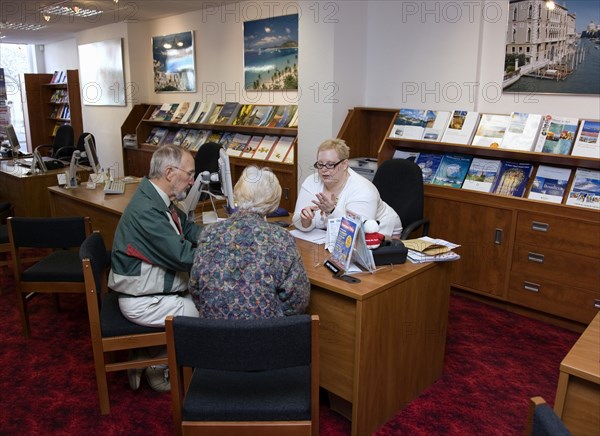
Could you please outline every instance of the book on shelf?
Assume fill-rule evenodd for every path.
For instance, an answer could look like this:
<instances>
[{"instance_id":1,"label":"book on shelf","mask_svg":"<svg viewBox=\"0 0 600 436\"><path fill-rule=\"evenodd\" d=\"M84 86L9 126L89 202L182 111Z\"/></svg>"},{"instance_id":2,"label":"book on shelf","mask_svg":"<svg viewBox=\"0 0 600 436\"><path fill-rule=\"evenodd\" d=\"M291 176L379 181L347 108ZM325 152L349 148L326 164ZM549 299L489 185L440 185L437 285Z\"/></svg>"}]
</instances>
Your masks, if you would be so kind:
<instances>
[{"instance_id":1,"label":"book on shelf","mask_svg":"<svg viewBox=\"0 0 600 436\"><path fill-rule=\"evenodd\" d=\"M392 138L414 139L419 140L423 138L423 134L427 123L427 110L406 108L401 108L398 113L390 134L391 139Z\"/></svg>"},{"instance_id":2,"label":"book on shelf","mask_svg":"<svg viewBox=\"0 0 600 436\"><path fill-rule=\"evenodd\" d=\"M183 141L187 135L190 129L188 128L181 128L179 129L178 129L172 143L177 146L182 146Z\"/></svg>"},{"instance_id":3,"label":"book on shelf","mask_svg":"<svg viewBox=\"0 0 600 436\"><path fill-rule=\"evenodd\" d=\"M293 146L291 146L286 156L285 157L283 162L287 164L293 164L295 161L295 147Z\"/></svg>"},{"instance_id":4,"label":"book on shelf","mask_svg":"<svg viewBox=\"0 0 600 436\"><path fill-rule=\"evenodd\" d=\"M500 168L501 162L499 159L489 159L474 157L469 168L462 186L463 189L485 192L490 192L496 179Z\"/></svg>"},{"instance_id":5,"label":"book on shelf","mask_svg":"<svg viewBox=\"0 0 600 436\"><path fill-rule=\"evenodd\" d=\"M496 194L519 197L523 197L528 182L533 168L533 164L526 162L520 162L503 160L500 167L497 177L491 192Z\"/></svg>"},{"instance_id":6,"label":"book on shelf","mask_svg":"<svg viewBox=\"0 0 600 436\"><path fill-rule=\"evenodd\" d=\"M419 152L400 150L395 150L394 154L392 158L395 159L406 159L414 161L418 158L420 153Z\"/></svg>"},{"instance_id":7,"label":"book on shelf","mask_svg":"<svg viewBox=\"0 0 600 436\"><path fill-rule=\"evenodd\" d=\"M277 127L278 124L282 121L287 105L278 105L273 108L272 114L268 121L265 125L263 126L272 128Z\"/></svg>"},{"instance_id":8,"label":"book on shelf","mask_svg":"<svg viewBox=\"0 0 600 436\"><path fill-rule=\"evenodd\" d=\"M241 105L237 102L227 102L223 104L221 109L217 116L212 123L215 124L231 124L236 117L241 107Z\"/></svg>"},{"instance_id":9,"label":"book on shelf","mask_svg":"<svg viewBox=\"0 0 600 436\"><path fill-rule=\"evenodd\" d=\"M223 108L224 104L215 104L215 105L209 118L208 119L207 117L205 121L202 121L203 123L214 124L219 117L220 113Z\"/></svg>"},{"instance_id":10,"label":"book on shelf","mask_svg":"<svg viewBox=\"0 0 600 436\"><path fill-rule=\"evenodd\" d=\"M159 145L171 145L176 137L177 131L176 129L167 129L167 132L164 138L160 143Z\"/></svg>"},{"instance_id":11,"label":"book on shelf","mask_svg":"<svg viewBox=\"0 0 600 436\"><path fill-rule=\"evenodd\" d=\"M574 179L565 204L581 207L600 210L600 171L581 168L576 168Z\"/></svg>"},{"instance_id":12,"label":"book on shelf","mask_svg":"<svg viewBox=\"0 0 600 436\"><path fill-rule=\"evenodd\" d=\"M232 132L223 132L223 133L219 141L219 142L223 147L226 151L229 147L229 146L236 134Z\"/></svg>"},{"instance_id":13,"label":"book on shelf","mask_svg":"<svg viewBox=\"0 0 600 436\"><path fill-rule=\"evenodd\" d=\"M443 154L437 153L426 153L420 152L415 161L421 169L423 178L423 184L430 184L435 176L438 169L441 161L443 157Z\"/></svg>"},{"instance_id":14,"label":"book on shelf","mask_svg":"<svg viewBox=\"0 0 600 436\"><path fill-rule=\"evenodd\" d=\"M198 111L202 103L200 102L191 102L186 112L183 116L179 122L182 124L186 124L193 118L197 115L197 111Z\"/></svg>"},{"instance_id":15,"label":"book on shelf","mask_svg":"<svg viewBox=\"0 0 600 436\"><path fill-rule=\"evenodd\" d=\"M253 109L249 116L247 117L245 125L252 126L259 126L262 120L269 117L273 106L263 105L256 105Z\"/></svg>"},{"instance_id":16,"label":"book on shelf","mask_svg":"<svg viewBox=\"0 0 600 436\"><path fill-rule=\"evenodd\" d=\"M298 117L299 113L298 106L294 104L295 110L290 120L287 125L287 127L293 128L298 126Z\"/></svg>"},{"instance_id":17,"label":"book on shelf","mask_svg":"<svg viewBox=\"0 0 600 436\"><path fill-rule=\"evenodd\" d=\"M211 130L202 129L204 130L200 130L198 137L194 145L193 146L192 151L198 151L201 146L207 142L212 134Z\"/></svg>"},{"instance_id":18,"label":"book on shelf","mask_svg":"<svg viewBox=\"0 0 600 436\"><path fill-rule=\"evenodd\" d=\"M217 105L213 102L207 101L208 102L203 102L197 112L195 117L189 119L189 123L209 123L209 121L216 109Z\"/></svg>"},{"instance_id":19,"label":"book on shelf","mask_svg":"<svg viewBox=\"0 0 600 436\"><path fill-rule=\"evenodd\" d=\"M274 147L273 147L266 160L278 162L283 162L293 144L295 137L291 136L281 136Z\"/></svg>"},{"instance_id":20,"label":"book on shelf","mask_svg":"<svg viewBox=\"0 0 600 436\"><path fill-rule=\"evenodd\" d=\"M172 103L167 111L165 115L164 121L170 121L174 118L173 117L177 111L178 107L179 107L179 103Z\"/></svg>"},{"instance_id":21,"label":"book on shelf","mask_svg":"<svg viewBox=\"0 0 600 436\"><path fill-rule=\"evenodd\" d=\"M504 149L524 151L532 151L535 146L540 130L542 122L542 115L519 112L512 112L510 116L510 123L500 144L500 148Z\"/></svg>"},{"instance_id":22,"label":"book on shelf","mask_svg":"<svg viewBox=\"0 0 600 436\"><path fill-rule=\"evenodd\" d=\"M479 146L484 146L498 149L504 137L504 135L510 123L511 119L510 115L482 114L477 128L470 145Z\"/></svg>"},{"instance_id":23,"label":"book on shelf","mask_svg":"<svg viewBox=\"0 0 600 436\"><path fill-rule=\"evenodd\" d=\"M457 188L461 187L471 164L472 157L467 155L453 154L444 154L435 175L431 183L432 184L452 187Z\"/></svg>"},{"instance_id":24,"label":"book on shelf","mask_svg":"<svg viewBox=\"0 0 600 436\"><path fill-rule=\"evenodd\" d=\"M171 108L171 104L169 103L165 103L160 106L156 106L158 107L153 112L150 119L154 121L165 121L166 118Z\"/></svg>"},{"instance_id":25,"label":"book on shelf","mask_svg":"<svg viewBox=\"0 0 600 436\"><path fill-rule=\"evenodd\" d=\"M571 154L573 156L587 157L591 158L600 159L600 142L599 138L600 124L600 120L581 120L581 124L576 137Z\"/></svg>"},{"instance_id":26,"label":"book on shelf","mask_svg":"<svg viewBox=\"0 0 600 436\"><path fill-rule=\"evenodd\" d=\"M442 142L467 145L470 144L479 121L480 114L476 111L454 110L451 115L448 125L444 131L442 138Z\"/></svg>"},{"instance_id":27,"label":"book on shelf","mask_svg":"<svg viewBox=\"0 0 600 436\"><path fill-rule=\"evenodd\" d=\"M189 129L186 135L182 141L180 145L183 148L190 150L190 151L194 151L194 147L198 138L200 134L200 130L196 129Z\"/></svg>"},{"instance_id":28,"label":"book on shelf","mask_svg":"<svg viewBox=\"0 0 600 436\"><path fill-rule=\"evenodd\" d=\"M536 145L534 151L537 152L559 154L568 155L571 151L577 132L578 122L578 118L568 117L557 117L549 114L544 116Z\"/></svg>"},{"instance_id":29,"label":"book on shelf","mask_svg":"<svg viewBox=\"0 0 600 436\"><path fill-rule=\"evenodd\" d=\"M253 159L265 160L269 154L273 147L279 139L279 136L270 135L266 135L261 142L254 154Z\"/></svg>"},{"instance_id":30,"label":"book on shelf","mask_svg":"<svg viewBox=\"0 0 600 436\"><path fill-rule=\"evenodd\" d=\"M217 131L212 131L208 138L207 138L206 142L209 142L220 143L223 135L223 132Z\"/></svg>"},{"instance_id":31,"label":"book on shelf","mask_svg":"<svg viewBox=\"0 0 600 436\"><path fill-rule=\"evenodd\" d=\"M151 130L151 133L148 139L147 138L147 143L157 146L161 144L161 143L165 137L169 129L161 127L156 127Z\"/></svg>"},{"instance_id":32,"label":"book on shelf","mask_svg":"<svg viewBox=\"0 0 600 436\"><path fill-rule=\"evenodd\" d=\"M240 133L236 133L226 149L227 154L234 157L239 157L247 145L252 136Z\"/></svg>"},{"instance_id":33,"label":"book on shelf","mask_svg":"<svg viewBox=\"0 0 600 436\"><path fill-rule=\"evenodd\" d=\"M431 111L430 109L427 113L427 123L424 130L423 136L423 140L440 142L444 132L449 122L451 114L449 111Z\"/></svg>"},{"instance_id":34,"label":"book on shelf","mask_svg":"<svg viewBox=\"0 0 600 436\"><path fill-rule=\"evenodd\" d=\"M568 184L572 170L567 168L563 168L544 165L539 165L538 167L529 192L527 198L554 203L562 203Z\"/></svg>"},{"instance_id":35,"label":"book on shelf","mask_svg":"<svg viewBox=\"0 0 600 436\"><path fill-rule=\"evenodd\" d=\"M171 122L178 123L180 123L187 112L190 106L190 102L184 102L180 104L179 104L177 108L172 117Z\"/></svg>"},{"instance_id":36,"label":"book on shelf","mask_svg":"<svg viewBox=\"0 0 600 436\"><path fill-rule=\"evenodd\" d=\"M253 110L254 106L253 104L243 104L238 112L237 116L236 117L234 121L233 119L232 125L244 125L251 114Z\"/></svg>"},{"instance_id":37,"label":"book on shelf","mask_svg":"<svg viewBox=\"0 0 600 436\"><path fill-rule=\"evenodd\" d=\"M285 108L282 118L276 127L289 127L289 124L295 115L297 111L297 105L286 105Z\"/></svg>"},{"instance_id":38,"label":"book on shelf","mask_svg":"<svg viewBox=\"0 0 600 436\"><path fill-rule=\"evenodd\" d=\"M250 140L242 152L240 156L240 157L247 158L252 158L255 152L263 139L263 135L253 135Z\"/></svg>"}]
</instances>

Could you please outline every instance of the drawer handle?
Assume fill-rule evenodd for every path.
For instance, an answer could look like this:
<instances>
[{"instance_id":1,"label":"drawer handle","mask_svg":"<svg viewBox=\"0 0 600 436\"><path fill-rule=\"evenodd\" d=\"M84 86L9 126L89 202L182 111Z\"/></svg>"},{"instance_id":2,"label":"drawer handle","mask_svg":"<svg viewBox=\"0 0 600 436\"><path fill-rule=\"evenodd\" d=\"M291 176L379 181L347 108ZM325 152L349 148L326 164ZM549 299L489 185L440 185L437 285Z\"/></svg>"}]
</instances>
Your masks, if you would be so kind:
<instances>
[{"instance_id":1,"label":"drawer handle","mask_svg":"<svg viewBox=\"0 0 600 436\"><path fill-rule=\"evenodd\" d=\"M496 245L500 245L502 244L503 236L503 230L499 228L498 227L495 231L494 244Z\"/></svg>"},{"instance_id":2,"label":"drawer handle","mask_svg":"<svg viewBox=\"0 0 600 436\"><path fill-rule=\"evenodd\" d=\"M529 252L528 255L528 260L534 262L540 263L544 263L544 255L539 253Z\"/></svg>"},{"instance_id":3,"label":"drawer handle","mask_svg":"<svg viewBox=\"0 0 600 436\"><path fill-rule=\"evenodd\" d=\"M540 285L535 283L525 281L523 286L525 290L533 292L539 292L540 288Z\"/></svg>"},{"instance_id":4,"label":"drawer handle","mask_svg":"<svg viewBox=\"0 0 600 436\"><path fill-rule=\"evenodd\" d=\"M531 226L532 230L537 231L543 232L547 232L549 229L549 224L541 222L533 221Z\"/></svg>"},{"instance_id":5,"label":"drawer handle","mask_svg":"<svg viewBox=\"0 0 600 436\"><path fill-rule=\"evenodd\" d=\"M595 299L594 302L594 308L599 309L600 309L600 299Z\"/></svg>"}]
</instances>

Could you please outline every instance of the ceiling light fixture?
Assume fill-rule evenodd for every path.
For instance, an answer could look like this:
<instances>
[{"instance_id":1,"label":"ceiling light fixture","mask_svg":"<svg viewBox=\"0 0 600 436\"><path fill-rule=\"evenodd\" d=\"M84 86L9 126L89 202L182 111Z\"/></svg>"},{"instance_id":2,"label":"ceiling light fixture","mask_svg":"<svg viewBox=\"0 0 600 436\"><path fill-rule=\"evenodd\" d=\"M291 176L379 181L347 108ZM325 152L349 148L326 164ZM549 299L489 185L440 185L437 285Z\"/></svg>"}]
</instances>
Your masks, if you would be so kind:
<instances>
[{"instance_id":1,"label":"ceiling light fixture","mask_svg":"<svg viewBox=\"0 0 600 436\"><path fill-rule=\"evenodd\" d=\"M556 9L555 8L555 4L554 1L550 0L547 0L546 3L546 5L547 9L552 10Z\"/></svg>"},{"instance_id":2,"label":"ceiling light fixture","mask_svg":"<svg viewBox=\"0 0 600 436\"><path fill-rule=\"evenodd\" d=\"M72 9L75 14L79 14L80 10L81 9L77 6L73 6Z\"/></svg>"},{"instance_id":3,"label":"ceiling light fixture","mask_svg":"<svg viewBox=\"0 0 600 436\"><path fill-rule=\"evenodd\" d=\"M46 14L43 14L43 17L46 22L49 22L51 18L50 15Z\"/></svg>"}]
</instances>

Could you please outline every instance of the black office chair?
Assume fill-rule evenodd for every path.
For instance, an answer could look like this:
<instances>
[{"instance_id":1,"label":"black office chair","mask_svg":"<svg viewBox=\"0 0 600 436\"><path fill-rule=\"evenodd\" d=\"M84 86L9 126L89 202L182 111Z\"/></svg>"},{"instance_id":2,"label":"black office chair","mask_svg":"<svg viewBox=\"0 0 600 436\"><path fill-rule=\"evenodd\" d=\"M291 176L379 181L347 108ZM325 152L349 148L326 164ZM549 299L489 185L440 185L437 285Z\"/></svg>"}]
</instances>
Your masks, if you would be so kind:
<instances>
[{"instance_id":1,"label":"black office chair","mask_svg":"<svg viewBox=\"0 0 600 436\"><path fill-rule=\"evenodd\" d=\"M530 398L526 427L525 432L525 436L570 436L571 432L566 427L559 417L545 401L543 398L538 396Z\"/></svg>"},{"instance_id":2,"label":"black office chair","mask_svg":"<svg viewBox=\"0 0 600 436\"><path fill-rule=\"evenodd\" d=\"M268 434L273 435L317 435L319 430L318 418L319 410L318 315L297 315L295 316L247 320L209 319L179 316L166 318L167 342L175 434L236 435Z\"/></svg>"},{"instance_id":3,"label":"black office chair","mask_svg":"<svg viewBox=\"0 0 600 436\"><path fill-rule=\"evenodd\" d=\"M219 168L218 162L220 151L223 147L221 144L214 142L207 142L202 145L196 153L195 160L195 176L197 177L202 172L207 171L211 174L218 174ZM221 186L220 182L210 182L209 187L209 191L214 194L221 194ZM208 198L208 194L202 193L199 201L203 201Z\"/></svg>"},{"instance_id":4,"label":"black office chair","mask_svg":"<svg viewBox=\"0 0 600 436\"><path fill-rule=\"evenodd\" d=\"M70 161L72 155L75 150L74 141L74 130L72 126L68 124L63 124L58 128L52 144L47 144L39 145L36 149L40 150L40 152L55 159L66 161Z\"/></svg>"},{"instance_id":5,"label":"black office chair","mask_svg":"<svg viewBox=\"0 0 600 436\"><path fill-rule=\"evenodd\" d=\"M424 217L424 188L421 168L413 161L404 159L392 159L383 162L377 170L373 179L373 183L377 188L382 199L397 212L401 220L403 227L401 239L406 241L413 231L422 226L422 236L427 236L429 231L429 219Z\"/></svg>"}]
</instances>

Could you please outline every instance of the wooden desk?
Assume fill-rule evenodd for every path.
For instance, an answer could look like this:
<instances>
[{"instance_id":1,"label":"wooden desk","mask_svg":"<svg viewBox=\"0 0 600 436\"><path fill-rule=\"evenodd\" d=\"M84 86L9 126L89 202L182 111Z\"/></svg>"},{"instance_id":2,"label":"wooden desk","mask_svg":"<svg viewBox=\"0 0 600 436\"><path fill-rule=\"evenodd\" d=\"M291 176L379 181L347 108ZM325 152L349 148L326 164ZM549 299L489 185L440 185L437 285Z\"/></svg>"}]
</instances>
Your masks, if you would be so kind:
<instances>
[{"instance_id":1,"label":"wooden desk","mask_svg":"<svg viewBox=\"0 0 600 436\"><path fill-rule=\"evenodd\" d=\"M50 200L47 189L50 186L58 185L57 174L63 173L65 169L50 170L45 174L28 175L29 168L13 164L12 160L0 161L0 200L9 202L13 204L15 210L15 214L19 216L38 217L47 217L51 215ZM87 181L87 176L91 171L88 169L80 168L77 173L81 179Z\"/></svg>"},{"instance_id":2,"label":"wooden desk","mask_svg":"<svg viewBox=\"0 0 600 436\"><path fill-rule=\"evenodd\" d=\"M312 287L309 311L320 316L320 386L352 404L352 435L369 435L416 397L442 375L443 369L449 298L448 264L413 264L395 265L392 270L380 271L373 275L360 274L361 284L350 284L334 278L322 265L327 253L323 247L297 240Z\"/></svg>"},{"instance_id":3,"label":"wooden desk","mask_svg":"<svg viewBox=\"0 0 600 436\"><path fill-rule=\"evenodd\" d=\"M598 313L561 363L559 379L554 409L561 418L573 435L591 435L600 433L600 313Z\"/></svg>"},{"instance_id":4,"label":"wooden desk","mask_svg":"<svg viewBox=\"0 0 600 436\"><path fill-rule=\"evenodd\" d=\"M324 248L301 240L296 240L312 285L309 312L320 315L320 385L351 406L352 435L366 435L376 430L442 375L444 358L450 285L447 264L405 264L372 274L360 275L361 284L350 284L334 278L322 265L327 253ZM99 229L110 244L120 216L137 185L128 185L125 195L104 196L99 187L95 192L81 188L69 190L55 187L50 188L53 207L57 212L91 216L94 229Z\"/></svg>"},{"instance_id":5,"label":"wooden desk","mask_svg":"<svg viewBox=\"0 0 600 436\"><path fill-rule=\"evenodd\" d=\"M103 191L104 184L98 184L94 190L87 189L84 185L71 189L67 189L56 186L49 187L51 212L53 216L71 216L75 215L90 216L93 230L99 230L104 239L107 248L112 248L115 230L122 214L129 202L131 197L139 185L138 183L125 184L125 194L105 195Z\"/></svg>"}]
</instances>

